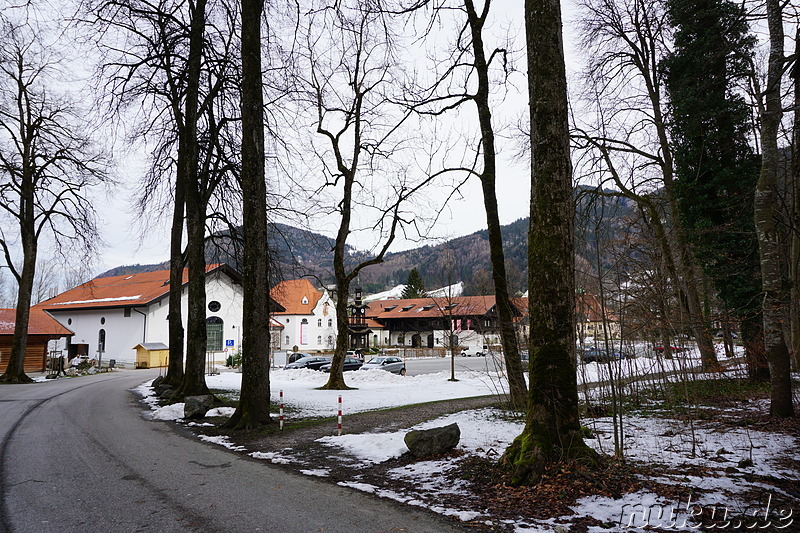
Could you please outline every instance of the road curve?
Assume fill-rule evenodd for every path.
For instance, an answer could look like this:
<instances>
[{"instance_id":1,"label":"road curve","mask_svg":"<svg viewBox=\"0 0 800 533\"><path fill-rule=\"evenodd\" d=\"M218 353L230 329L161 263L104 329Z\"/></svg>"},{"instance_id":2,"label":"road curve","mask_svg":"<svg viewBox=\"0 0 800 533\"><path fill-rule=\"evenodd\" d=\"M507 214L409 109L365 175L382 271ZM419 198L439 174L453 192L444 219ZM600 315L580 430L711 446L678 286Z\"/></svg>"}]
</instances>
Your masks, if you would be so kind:
<instances>
[{"instance_id":1,"label":"road curve","mask_svg":"<svg viewBox=\"0 0 800 533\"><path fill-rule=\"evenodd\" d=\"M384 532L393 531L426 532L464 531L436 515L292 473L195 439L175 424L149 421L142 416L143 406L129 389L156 375L151 371L124 371L116 373L60 380L50 383L0 386L0 533L143 532Z\"/></svg>"}]
</instances>

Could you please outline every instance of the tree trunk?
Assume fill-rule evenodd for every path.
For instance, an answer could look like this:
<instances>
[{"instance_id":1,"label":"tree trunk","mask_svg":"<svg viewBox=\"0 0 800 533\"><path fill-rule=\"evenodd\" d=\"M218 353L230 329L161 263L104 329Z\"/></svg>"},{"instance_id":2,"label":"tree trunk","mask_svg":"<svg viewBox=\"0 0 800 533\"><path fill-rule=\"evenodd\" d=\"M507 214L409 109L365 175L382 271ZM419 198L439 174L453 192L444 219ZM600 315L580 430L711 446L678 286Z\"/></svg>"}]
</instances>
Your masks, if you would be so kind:
<instances>
[{"instance_id":1,"label":"tree trunk","mask_svg":"<svg viewBox=\"0 0 800 533\"><path fill-rule=\"evenodd\" d=\"M243 196L243 294L242 385L239 405L235 413L226 425L230 427L249 429L270 423L270 375L269 289L267 235L267 212L264 155L264 143L263 100L261 70L261 18L264 0L242 0L241 56L242 60L242 175L241 179Z\"/></svg>"},{"instance_id":2,"label":"tree trunk","mask_svg":"<svg viewBox=\"0 0 800 533\"><path fill-rule=\"evenodd\" d=\"M184 330L182 316L182 290L185 261L182 244L185 206L185 183L179 171L176 176L174 195L174 206L171 231L169 308L168 313L169 362L165 382L177 388L182 384L184 377ZM178 168L182 168L184 156L180 152L178 158ZM184 141L181 136L178 148L179 152L185 150Z\"/></svg>"},{"instance_id":3,"label":"tree trunk","mask_svg":"<svg viewBox=\"0 0 800 533\"><path fill-rule=\"evenodd\" d=\"M572 190L566 82L561 27L560 5L558 0L525 0L525 15L531 124L532 178L529 243L529 277L530 355L529 394L525 428L503 455L501 463L511 471L511 483L515 485L537 483L548 466L556 462L576 459L594 463L598 455L581 438L576 372L574 264L574 203Z\"/></svg>"},{"instance_id":4,"label":"tree trunk","mask_svg":"<svg viewBox=\"0 0 800 533\"><path fill-rule=\"evenodd\" d=\"M25 383L33 381L24 371L24 363L27 345L31 300L36 268L38 245L35 227L35 189L31 157L31 148L28 135L22 135L25 140L23 154L19 212L17 216L20 223L20 234L23 256L23 263L21 271L17 277L18 285L15 319L15 324L10 357L4 374L0 376L0 382L7 383Z\"/></svg>"},{"instance_id":5,"label":"tree trunk","mask_svg":"<svg viewBox=\"0 0 800 533\"><path fill-rule=\"evenodd\" d=\"M206 203L199 173L199 150L197 134L199 88L203 42L205 27L205 16L206 0L198 0L192 10L186 88L185 122L186 159L184 168L179 170L186 185L187 258L188 272L188 307L187 330L186 366L183 384L176 392L172 399L179 399L189 395L200 395L209 394L204 375L207 337L206 332L205 258L204 245L206 211Z\"/></svg>"},{"instance_id":6,"label":"tree trunk","mask_svg":"<svg viewBox=\"0 0 800 533\"><path fill-rule=\"evenodd\" d=\"M476 13L472 0L464 0L472 37L472 41L478 85L474 99L476 104L481 132L481 146L483 157L483 169L480 175L487 221L487 229L496 302L496 310L499 323L503 353L509 380L510 403L514 409L524 410L527 400L527 389L524 378L514 324L513 306L509 297L502 237L495 186L496 182L496 152L489 100L489 68L485 54L482 31L485 20ZM482 14L487 14L489 0Z\"/></svg>"},{"instance_id":7,"label":"tree trunk","mask_svg":"<svg viewBox=\"0 0 800 533\"><path fill-rule=\"evenodd\" d=\"M35 275L37 252L37 242L31 227L29 230L24 232L22 237L23 259L23 265L18 281L17 303L15 315L15 324L10 357L4 374L0 375L0 383L26 383L34 381L25 373L24 364L27 346L29 320L30 314L31 298Z\"/></svg>"},{"instance_id":8,"label":"tree trunk","mask_svg":"<svg viewBox=\"0 0 800 533\"><path fill-rule=\"evenodd\" d=\"M779 165L778 132L782 116L780 89L784 61L782 15L782 9L778 0L767 0L767 17L770 39L770 47L765 100L761 116L761 132L762 164L755 195L755 220L759 246L762 281L764 293L763 302L764 344L770 370L771 390L770 414L774 416L794 416L792 397L789 351L783 327L788 317L785 298L787 294L781 280L781 255L779 230L775 217L778 204L777 181Z\"/></svg>"},{"instance_id":9,"label":"tree trunk","mask_svg":"<svg viewBox=\"0 0 800 533\"><path fill-rule=\"evenodd\" d=\"M795 63L791 72L794 82L794 99L795 103L793 121L793 153L791 179L792 187L792 212L790 256L790 264L789 268L791 285L790 300L790 320L792 367L795 372L800 371L800 64L797 60L800 55L800 26L797 27L795 41Z\"/></svg>"}]
</instances>

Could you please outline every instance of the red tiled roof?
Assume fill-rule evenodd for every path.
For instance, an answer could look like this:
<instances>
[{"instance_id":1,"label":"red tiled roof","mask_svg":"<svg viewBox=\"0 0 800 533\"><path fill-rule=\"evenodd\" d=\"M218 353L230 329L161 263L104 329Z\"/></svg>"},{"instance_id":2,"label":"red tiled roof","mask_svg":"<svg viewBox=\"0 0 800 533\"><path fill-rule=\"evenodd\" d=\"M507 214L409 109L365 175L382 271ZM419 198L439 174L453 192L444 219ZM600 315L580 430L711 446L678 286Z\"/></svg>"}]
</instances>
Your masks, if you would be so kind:
<instances>
[{"instance_id":1,"label":"red tiled roof","mask_svg":"<svg viewBox=\"0 0 800 533\"><path fill-rule=\"evenodd\" d=\"M315 288L313 284L307 279L299 279L297 280L289 280L281 282L274 287L270 292L271 297L285 308L285 311L274 313L277 314L299 315L311 314L322 296L321 292Z\"/></svg>"},{"instance_id":2,"label":"red tiled roof","mask_svg":"<svg viewBox=\"0 0 800 533\"><path fill-rule=\"evenodd\" d=\"M97 278L40 303L36 307L52 310L69 309L100 308L138 306L145 305L169 293L169 270L156 271L129 275L123 275L104 278ZM225 266L220 264L206 265L207 274ZM182 283L186 284L188 280L188 269L184 269Z\"/></svg>"},{"instance_id":3,"label":"red tiled roof","mask_svg":"<svg viewBox=\"0 0 800 533\"><path fill-rule=\"evenodd\" d=\"M38 309L34 307L30 311L28 330L28 335L46 335L56 337L72 335L72 331L62 325L50 316L42 309ZM16 309L0 309L0 335L13 335L16 318Z\"/></svg>"},{"instance_id":4,"label":"red tiled roof","mask_svg":"<svg viewBox=\"0 0 800 533\"><path fill-rule=\"evenodd\" d=\"M486 314L495 304L495 296L466 296L447 298L436 298L430 297L411 299L402 299L382 300L370 302L366 315L377 320L395 318L433 318L447 316L473 316Z\"/></svg>"}]
</instances>

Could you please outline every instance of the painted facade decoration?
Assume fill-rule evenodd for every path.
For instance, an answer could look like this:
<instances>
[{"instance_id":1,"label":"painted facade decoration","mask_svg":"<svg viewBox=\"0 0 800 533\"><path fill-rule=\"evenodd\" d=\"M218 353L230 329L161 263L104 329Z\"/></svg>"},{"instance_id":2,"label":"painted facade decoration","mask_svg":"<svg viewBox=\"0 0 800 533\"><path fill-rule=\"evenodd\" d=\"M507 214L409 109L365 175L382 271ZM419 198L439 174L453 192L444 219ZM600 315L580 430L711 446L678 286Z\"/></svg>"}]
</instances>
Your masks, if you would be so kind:
<instances>
[{"instance_id":1,"label":"painted facade decoration","mask_svg":"<svg viewBox=\"0 0 800 533\"><path fill-rule=\"evenodd\" d=\"M270 291L271 298L280 304L285 310L273 313L273 319L283 327L280 333L280 350L305 352L332 351L336 346L336 313L334 303L329 292L323 288L318 289L307 279L282 281Z\"/></svg>"}]
</instances>

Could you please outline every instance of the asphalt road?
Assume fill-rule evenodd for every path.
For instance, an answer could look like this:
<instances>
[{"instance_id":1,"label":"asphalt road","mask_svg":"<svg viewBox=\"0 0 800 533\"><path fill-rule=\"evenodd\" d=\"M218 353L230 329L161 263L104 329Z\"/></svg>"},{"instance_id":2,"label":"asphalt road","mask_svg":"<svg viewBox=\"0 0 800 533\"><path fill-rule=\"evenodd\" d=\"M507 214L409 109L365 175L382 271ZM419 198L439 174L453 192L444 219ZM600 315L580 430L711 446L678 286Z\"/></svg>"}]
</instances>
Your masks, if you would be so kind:
<instances>
[{"instance_id":1,"label":"asphalt road","mask_svg":"<svg viewBox=\"0 0 800 533\"><path fill-rule=\"evenodd\" d=\"M388 531L433 532L462 531L441 517L414 508L291 473L274 466L199 441L174 424L147 420L142 416L143 406L129 389L158 374L153 371L124 371L116 373L59 380L52 383L0 386L0 533L185 532L377 532Z\"/></svg>"},{"instance_id":2,"label":"asphalt road","mask_svg":"<svg viewBox=\"0 0 800 533\"><path fill-rule=\"evenodd\" d=\"M493 356L479 357L463 357L456 355L453 362L456 372L467 370L490 372L500 372L504 366L501 353ZM438 357L434 358L419 358L421 359L409 358L405 361L408 375L418 375L443 371L450 372L451 368L451 359L449 356L442 358Z\"/></svg>"}]
</instances>

